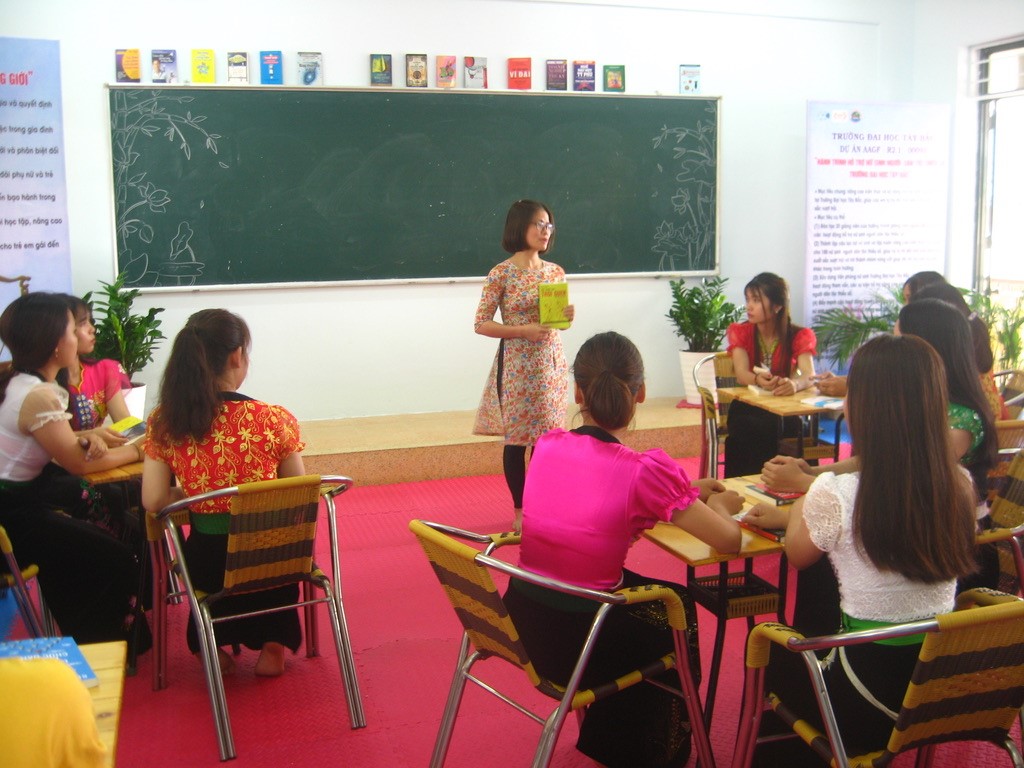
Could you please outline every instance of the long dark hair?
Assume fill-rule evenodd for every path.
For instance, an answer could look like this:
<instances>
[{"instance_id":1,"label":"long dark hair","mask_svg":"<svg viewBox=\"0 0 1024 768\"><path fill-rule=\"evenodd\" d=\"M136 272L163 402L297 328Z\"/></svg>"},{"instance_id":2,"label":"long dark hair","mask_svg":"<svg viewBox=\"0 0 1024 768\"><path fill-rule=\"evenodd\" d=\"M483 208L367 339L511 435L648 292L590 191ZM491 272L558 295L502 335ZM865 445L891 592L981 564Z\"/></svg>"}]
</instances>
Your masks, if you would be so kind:
<instances>
[{"instance_id":1,"label":"long dark hair","mask_svg":"<svg viewBox=\"0 0 1024 768\"><path fill-rule=\"evenodd\" d=\"M156 440L178 441L190 436L199 441L207 435L222 406L217 381L226 370L230 354L240 348L247 354L250 343L249 329L242 318L224 309L206 309L192 314L175 339L161 383L159 407L154 413L152 426Z\"/></svg>"},{"instance_id":2,"label":"long dark hair","mask_svg":"<svg viewBox=\"0 0 1024 768\"><path fill-rule=\"evenodd\" d=\"M914 581L933 583L962 576L974 570L975 503L950 452L945 377L941 358L927 342L913 336L896 337L886 334L866 342L855 354L848 378L847 417L855 455L859 457L860 473L853 516L853 534L870 560L880 569L894 571Z\"/></svg>"},{"instance_id":3,"label":"long dark hair","mask_svg":"<svg viewBox=\"0 0 1024 768\"><path fill-rule=\"evenodd\" d=\"M744 294L750 293L761 301L763 307L768 314L769 304L777 306L778 310L772 317L780 350L781 370L772 372L788 378L792 373L792 359L793 339L801 327L793 324L790 315L788 285L783 278L773 273L764 272L755 276L744 288ZM755 325L754 334L754 344L755 356L760 347L760 337ZM751 361L751 365L756 365L757 361Z\"/></svg>"},{"instance_id":4,"label":"long dark hair","mask_svg":"<svg viewBox=\"0 0 1024 768\"><path fill-rule=\"evenodd\" d=\"M916 301L927 298L939 299L952 305L967 319L972 335L974 354L978 373L986 373L994 367L994 355L992 350L990 330L987 324L970 307L960 290L954 286L944 282L931 284L921 288L912 295L911 301Z\"/></svg>"},{"instance_id":5,"label":"long dark hair","mask_svg":"<svg viewBox=\"0 0 1024 768\"><path fill-rule=\"evenodd\" d=\"M620 429L628 425L633 417L636 397L645 378L642 359L636 347L627 337L612 331L594 335L584 343L578 352L573 365L574 380L582 392L584 400L583 408L594 422L608 431Z\"/></svg>"},{"instance_id":6,"label":"long dark hair","mask_svg":"<svg viewBox=\"0 0 1024 768\"><path fill-rule=\"evenodd\" d=\"M941 274L935 271L926 270L918 272L910 276L905 282L903 287L905 292L910 299L914 298L919 290L931 285L946 283L945 277Z\"/></svg>"},{"instance_id":7,"label":"long dark hair","mask_svg":"<svg viewBox=\"0 0 1024 768\"><path fill-rule=\"evenodd\" d=\"M11 366L0 374L0 403L2 403L10 380L18 372L35 373L46 364L67 329L69 311L62 294L39 292L21 295L8 305L0 316L0 339L11 354Z\"/></svg>"},{"instance_id":8,"label":"long dark hair","mask_svg":"<svg viewBox=\"0 0 1024 768\"><path fill-rule=\"evenodd\" d=\"M967 321L957 309L945 301L927 298L916 299L902 308L898 319L900 332L921 337L936 350L944 364L949 401L967 407L979 414L983 428L983 440L978 449L965 456L964 466L970 471L979 495L984 495L987 484L987 473L996 460L998 445L994 419L991 408L982 388L974 356L973 339Z\"/></svg>"},{"instance_id":9,"label":"long dark hair","mask_svg":"<svg viewBox=\"0 0 1024 768\"><path fill-rule=\"evenodd\" d=\"M528 228L533 225L533 217L540 211L547 212L549 223L554 224L555 220L550 208L544 203L528 199L521 199L512 204L507 214L502 239L502 249L509 254L514 254L527 248L526 236ZM547 249L541 253L549 252L554 244L556 231L552 230Z\"/></svg>"}]
</instances>

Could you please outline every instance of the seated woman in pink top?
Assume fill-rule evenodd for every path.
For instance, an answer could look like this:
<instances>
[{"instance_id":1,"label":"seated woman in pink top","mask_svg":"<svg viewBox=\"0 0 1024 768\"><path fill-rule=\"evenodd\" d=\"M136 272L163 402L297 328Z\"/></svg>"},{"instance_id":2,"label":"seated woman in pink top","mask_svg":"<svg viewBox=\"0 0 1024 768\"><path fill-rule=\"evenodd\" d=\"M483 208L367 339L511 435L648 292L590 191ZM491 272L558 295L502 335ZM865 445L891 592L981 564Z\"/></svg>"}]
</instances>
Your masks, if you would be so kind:
<instances>
[{"instance_id":1,"label":"seated woman in pink top","mask_svg":"<svg viewBox=\"0 0 1024 768\"><path fill-rule=\"evenodd\" d=\"M659 448L641 453L620 444L634 416L636 404L645 400L642 359L633 343L615 331L595 335L582 345L574 363L575 395L584 425L570 432L554 429L537 440L525 484L520 564L526 569L584 587L605 590L657 582L675 589L683 599L691 625L689 633L695 677L699 679L696 615L686 587L632 573L623 567L630 545L658 521L670 521L724 552L737 552L742 533L731 515L743 507L741 498L712 479L691 483L678 464ZM690 751L690 730L682 700L652 685L635 686L588 708L576 748L606 766L684 766ZM505 598L537 671L560 684L566 682L586 636L597 604L512 580ZM618 608L610 613L582 681L583 686L610 679L634 668L639 660L647 660L672 651L674 644L665 615L650 604ZM665 684L678 686L678 677L672 672L664 674Z\"/></svg>"}]
</instances>

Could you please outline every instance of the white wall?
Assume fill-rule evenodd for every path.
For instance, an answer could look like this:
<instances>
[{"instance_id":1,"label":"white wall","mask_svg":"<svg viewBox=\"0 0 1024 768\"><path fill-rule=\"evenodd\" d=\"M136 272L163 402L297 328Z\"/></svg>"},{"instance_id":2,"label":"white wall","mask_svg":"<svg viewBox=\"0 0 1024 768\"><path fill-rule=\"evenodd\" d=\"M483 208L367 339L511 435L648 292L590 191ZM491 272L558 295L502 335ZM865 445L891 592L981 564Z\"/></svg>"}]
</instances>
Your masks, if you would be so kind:
<instances>
[{"instance_id":1,"label":"white wall","mask_svg":"<svg viewBox=\"0 0 1024 768\"><path fill-rule=\"evenodd\" d=\"M959 116L973 108L958 99L966 73L961 66L964 46L1024 31L1024 4L1016 0L669 0L430 0L378 0L375 4L311 0L297 6L273 0L249 0L243 4L188 0L156 6L96 0L38 0L0 20L0 36L57 39L61 44L69 215L75 292L82 293L113 277L112 199L105 84L112 79L115 47L176 48L185 62L192 46L216 49L219 81L224 82L223 54L226 50L280 48L286 56L286 77L295 78L289 57L299 50L323 50L327 86L360 87L368 85L368 53L391 52L399 63L407 51L488 56L492 67L492 87L504 86L503 63L508 56L533 56L536 91L544 86L536 63L546 58L581 58L626 65L629 94L676 94L679 63L701 63L704 95L722 95L720 238L722 271L737 302L747 278L767 268L792 280L795 317L802 313L804 154L804 111L806 100L927 101L956 102ZM476 405L496 344L471 332L479 285L461 283L264 289L145 294L143 306L164 306L165 329L171 337L196 307L225 306L244 315L253 330L254 350L246 393L289 406L302 419L470 409ZM664 316L670 300L664 279L594 279L574 281L577 323L564 337L569 358L590 334L613 327L634 339L645 357L651 397L681 395L675 336ZM959 145L955 182L966 190L973 148ZM970 209L960 205L950 229L951 242L970 230ZM170 343L140 378L158 382ZM495 232L494 262L504 258ZM367 313L377 318L373 325L359 321Z\"/></svg>"}]
</instances>

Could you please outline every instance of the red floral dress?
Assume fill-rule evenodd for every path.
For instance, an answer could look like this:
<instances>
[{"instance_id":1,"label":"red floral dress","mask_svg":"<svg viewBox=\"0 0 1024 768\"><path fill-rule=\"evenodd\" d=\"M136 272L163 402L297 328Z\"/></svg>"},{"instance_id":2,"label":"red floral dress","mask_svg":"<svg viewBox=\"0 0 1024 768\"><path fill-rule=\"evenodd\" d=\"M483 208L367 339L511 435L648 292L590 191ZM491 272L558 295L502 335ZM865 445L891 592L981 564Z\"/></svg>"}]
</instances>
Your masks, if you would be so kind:
<instances>
[{"instance_id":1,"label":"red floral dress","mask_svg":"<svg viewBox=\"0 0 1024 768\"><path fill-rule=\"evenodd\" d=\"M543 341L532 342L524 338L502 339L488 378L477 414L474 433L484 435L503 435L509 445L532 445L542 433L564 426L568 391L568 371L560 334L551 332ZM540 270L525 270L506 260L494 267L487 277L475 318L475 328L494 317L499 308L503 324L513 326L539 322L538 284L565 281L565 271L554 263L543 261Z\"/></svg>"},{"instance_id":2,"label":"red floral dress","mask_svg":"<svg viewBox=\"0 0 1024 768\"><path fill-rule=\"evenodd\" d=\"M147 455L168 465L188 496L248 482L275 479L279 463L292 453L299 452L304 448L296 418L283 407L249 399L226 399L207 436L199 441L189 438L173 444L162 444L149 438L144 446ZM191 508L194 514L227 512L231 499L226 497ZM159 413L159 405L150 416L151 425ZM154 434L151 426L149 434Z\"/></svg>"}]
</instances>

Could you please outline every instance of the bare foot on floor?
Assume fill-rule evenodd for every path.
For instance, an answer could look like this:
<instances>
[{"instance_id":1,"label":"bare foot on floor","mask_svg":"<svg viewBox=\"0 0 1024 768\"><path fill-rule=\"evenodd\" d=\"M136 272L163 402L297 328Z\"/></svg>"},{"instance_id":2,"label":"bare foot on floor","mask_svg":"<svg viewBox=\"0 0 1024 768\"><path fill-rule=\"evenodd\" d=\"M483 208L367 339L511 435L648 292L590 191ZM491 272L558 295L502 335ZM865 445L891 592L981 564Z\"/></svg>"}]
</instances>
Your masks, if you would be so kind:
<instances>
[{"instance_id":1,"label":"bare foot on floor","mask_svg":"<svg viewBox=\"0 0 1024 768\"><path fill-rule=\"evenodd\" d=\"M285 667L285 648L282 644L275 642L266 642L263 646L255 668L255 674L258 676L269 677L275 677L283 674Z\"/></svg>"},{"instance_id":2,"label":"bare foot on floor","mask_svg":"<svg viewBox=\"0 0 1024 768\"><path fill-rule=\"evenodd\" d=\"M232 657L222 649L218 648L217 659L222 676L231 675L235 670L235 663ZM202 662L201 654L197 653L194 656Z\"/></svg>"},{"instance_id":3,"label":"bare foot on floor","mask_svg":"<svg viewBox=\"0 0 1024 768\"><path fill-rule=\"evenodd\" d=\"M513 532L517 534L521 534L522 528L522 509L515 509L514 514L514 518L513 522L512 527Z\"/></svg>"}]
</instances>

